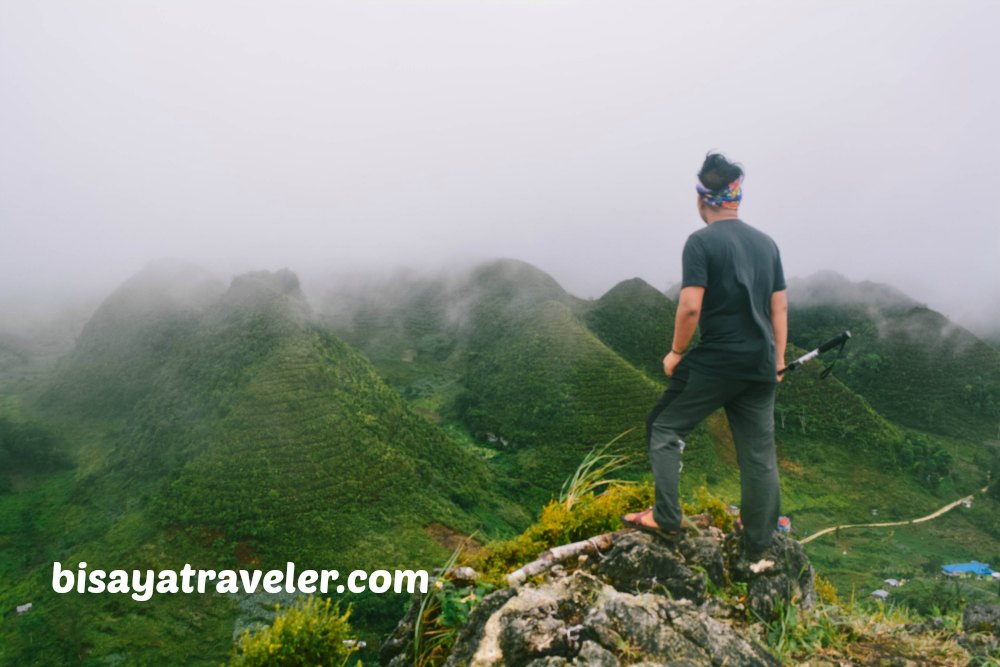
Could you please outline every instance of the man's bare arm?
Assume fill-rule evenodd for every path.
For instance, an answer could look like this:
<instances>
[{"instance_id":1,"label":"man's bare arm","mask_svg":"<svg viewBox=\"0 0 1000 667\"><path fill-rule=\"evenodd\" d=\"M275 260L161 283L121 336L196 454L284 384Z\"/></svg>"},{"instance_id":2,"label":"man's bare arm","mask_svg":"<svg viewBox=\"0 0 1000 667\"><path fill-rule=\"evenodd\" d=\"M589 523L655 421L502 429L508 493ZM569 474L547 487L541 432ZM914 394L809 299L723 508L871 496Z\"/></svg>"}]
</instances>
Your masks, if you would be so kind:
<instances>
[{"instance_id":1,"label":"man's bare arm","mask_svg":"<svg viewBox=\"0 0 1000 667\"><path fill-rule=\"evenodd\" d=\"M667 376L672 376L675 368L693 337L697 327L701 311L705 288L700 286L689 286L681 289L675 321L675 327L671 350L664 359L664 371Z\"/></svg>"},{"instance_id":2,"label":"man's bare arm","mask_svg":"<svg viewBox=\"0 0 1000 667\"><path fill-rule=\"evenodd\" d=\"M698 286L692 286L681 289L675 321L675 328L672 346L672 350L683 353L691 342L697 327L700 316L705 288Z\"/></svg>"},{"instance_id":3,"label":"man's bare arm","mask_svg":"<svg viewBox=\"0 0 1000 667\"><path fill-rule=\"evenodd\" d=\"M773 330L776 350L776 360L777 370L782 370L785 366L785 357L787 342L787 295L785 290L781 290L773 293L771 297L770 312L771 325ZM783 375L778 375L778 381L782 381Z\"/></svg>"}]
</instances>

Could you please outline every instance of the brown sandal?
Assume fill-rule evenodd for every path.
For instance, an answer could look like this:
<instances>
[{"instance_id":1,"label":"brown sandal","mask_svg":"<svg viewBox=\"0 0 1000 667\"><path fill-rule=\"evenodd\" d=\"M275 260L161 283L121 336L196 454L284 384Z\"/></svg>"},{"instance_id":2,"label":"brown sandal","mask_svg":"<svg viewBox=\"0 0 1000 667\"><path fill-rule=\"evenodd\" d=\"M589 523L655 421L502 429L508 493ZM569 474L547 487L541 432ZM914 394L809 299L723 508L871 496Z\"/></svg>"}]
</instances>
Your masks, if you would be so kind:
<instances>
[{"instance_id":1,"label":"brown sandal","mask_svg":"<svg viewBox=\"0 0 1000 667\"><path fill-rule=\"evenodd\" d=\"M641 517L653 512L653 507L637 514L638 521L632 520L628 520L624 515L620 518L623 525L658 537L674 545L680 542L682 538L682 534L677 531L665 531L657 527L651 526L641 523Z\"/></svg>"}]
</instances>

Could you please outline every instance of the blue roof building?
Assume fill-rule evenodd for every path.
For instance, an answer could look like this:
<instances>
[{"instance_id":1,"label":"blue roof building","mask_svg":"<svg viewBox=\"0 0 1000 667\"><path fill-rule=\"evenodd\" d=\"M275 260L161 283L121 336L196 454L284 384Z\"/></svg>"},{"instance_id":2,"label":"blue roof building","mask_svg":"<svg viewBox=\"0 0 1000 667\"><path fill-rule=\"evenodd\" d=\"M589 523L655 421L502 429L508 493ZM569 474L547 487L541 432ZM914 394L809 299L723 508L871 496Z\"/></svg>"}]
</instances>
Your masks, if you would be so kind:
<instances>
[{"instance_id":1,"label":"blue roof building","mask_svg":"<svg viewBox=\"0 0 1000 667\"><path fill-rule=\"evenodd\" d=\"M968 563L946 565L942 567L942 571L945 575L954 576L960 576L966 574L988 576L992 576L992 570L989 565L975 561Z\"/></svg>"}]
</instances>

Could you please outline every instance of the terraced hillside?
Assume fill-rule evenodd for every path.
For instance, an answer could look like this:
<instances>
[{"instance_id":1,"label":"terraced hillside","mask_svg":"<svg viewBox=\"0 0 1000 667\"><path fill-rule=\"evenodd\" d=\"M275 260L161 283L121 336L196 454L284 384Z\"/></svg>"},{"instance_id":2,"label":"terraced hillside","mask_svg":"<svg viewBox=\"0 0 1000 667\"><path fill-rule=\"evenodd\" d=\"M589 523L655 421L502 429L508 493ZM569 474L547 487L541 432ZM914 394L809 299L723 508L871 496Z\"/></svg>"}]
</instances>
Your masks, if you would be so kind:
<instances>
[{"instance_id":1,"label":"terraced hillside","mask_svg":"<svg viewBox=\"0 0 1000 667\"><path fill-rule=\"evenodd\" d=\"M381 373L434 419L466 431L474 441L494 452L494 463L526 491L532 484L551 494L586 449L631 427L638 427L623 443L623 449L636 455L638 472L644 467L643 425L646 415L665 383L660 361L672 335L675 306L665 295L638 279L624 281L596 301L583 301L564 293L552 279L533 267L510 261L489 263L465 276L409 284L410 294L403 285L378 286L367 293L338 294L329 298L340 306L330 323L369 354ZM875 412L867 402L833 377L821 381L813 367L780 386L777 409L781 447L792 471L833 458L848 471L878 469L922 478L941 471L915 467L905 434ZM735 460L725 419L720 412L691 435L685 463L687 484L725 481L737 489ZM439 341L441 354L427 353L427 340ZM927 451L937 446L932 443L920 443ZM424 324L417 333L412 322Z\"/></svg>"},{"instance_id":2,"label":"terraced hillside","mask_svg":"<svg viewBox=\"0 0 1000 667\"><path fill-rule=\"evenodd\" d=\"M465 381L466 392L457 398L457 413L475 438L499 442L508 473L552 494L592 447L605 443L626 430L636 428L622 442L623 447L636 451L641 447L645 417L660 391L653 382L606 347L561 302L544 301L508 318L500 328L481 326L470 334Z\"/></svg>"},{"instance_id":3,"label":"terraced hillside","mask_svg":"<svg viewBox=\"0 0 1000 667\"><path fill-rule=\"evenodd\" d=\"M609 347L634 366L644 371L657 380L663 377L662 360L672 340L677 305L658 290L641 279L636 278L619 283L584 310L583 320L592 331Z\"/></svg>"},{"instance_id":4,"label":"terraced hillside","mask_svg":"<svg viewBox=\"0 0 1000 667\"><path fill-rule=\"evenodd\" d=\"M662 388L612 350L586 326L581 315L589 304L568 294L547 274L522 262L504 260L484 264L464 274L412 284L409 294L401 287L376 286L367 291L329 294L325 300L329 323L347 340L354 341L368 354L384 377L432 419L451 425L487 452L514 492L527 495L536 505L554 494L588 450L634 428L621 445L636 454L642 449L644 419Z\"/></svg>"},{"instance_id":5,"label":"terraced hillside","mask_svg":"<svg viewBox=\"0 0 1000 667\"><path fill-rule=\"evenodd\" d=\"M78 349L36 391L4 399L8 414L23 429L44 427L73 466L15 480L16 493L0 497L0 575L17 584L0 591L0 603L7 607L33 600L33 614L4 625L0 662L59 664L70 654L99 659L115 655L178 664L220 660L228 652L238 601L209 596L193 601L155 600L143 605L111 596L56 596L48 585L53 561L97 563L105 567L179 569L186 561L208 567L282 567L287 559L314 568L432 567L448 553L435 538L435 525L463 532L506 533L529 519L515 504L500 497L490 469L447 434L415 413L357 352L312 320L294 273L252 273L235 278L227 291L198 312L180 307L150 286L159 276L139 276L98 311ZM359 599L358 616L377 628L379 617L394 618L402 599ZM210 640L195 632L172 635L180 616L197 609ZM33 648L40 622L50 629L42 649ZM91 620L103 616L120 618L113 626Z\"/></svg>"},{"instance_id":6,"label":"terraced hillside","mask_svg":"<svg viewBox=\"0 0 1000 667\"><path fill-rule=\"evenodd\" d=\"M865 283L855 284L835 274L825 273L790 285L790 338L802 347L811 347L843 329L851 330L853 338L837 374L848 387L866 397L881 414L903 425L944 436L981 441L1000 437L1000 352L942 315L915 302L887 286Z\"/></svg>"},{"instance_id":7,"label":"terraced hillside","mask_svg":"<svg viewBox=\"0 0 1000 667\"><path fill-rule=\"evenodd\" d=\"M315 315L291 271L246 273L224 288L199 271L155 266L131 280L98 310L75 350L42 381L0 396L0 460L36 442L44 455L0 479L0 576L14 584L0 590L0 606L35 602L33 614L15 618L0 629L0 662L54 664L84 660L218 664L228 651L235 622L245 621L252 599L162 597L141 605L116 597L55 596L50 590L51 563L85 561L109 567L271 567L292 559L304 567L437 566L447 552L436 539L476 531L482 540L512 534L556 493L587 451L634 426L618 449L636 456L624 477L647 478L643 419L665 384L658 366L672 334L674 303L642 280L625 281L597 300L577 300L542 270L506 259L442 277L397 276L390 281L321 294ZM780 384L776 414L784 508L801 532L866 519L874 508L883 518L905 520L983 486L987 465L981 441L929 432L901 419L887 419L873 400L850 384L860 358L849 357L830 378L819 379L820 364L809 365ZM690 498L702 484L729 502L738 502L740 487L731 435L720 411L687 438L681 493ZM865 287L828 307L792 301L804 345L844 328L844 312L913 308L896 292ZM939 528L932 556L907 543L905 563L912 571L967 544L985 552L1000 546L985 500L976 514ZM817 541L815 562L840 584L864 582L866 564L887 561L861 544ZM398 618L398 599L357 599L352 622L375 637L382 621ZM912 391L901 384L887 386L885 401L903 401ZM868 338L859 327L850 355L869 354ZM966 366L945 366L977 388Z\"/></svg>"}]
</instances>

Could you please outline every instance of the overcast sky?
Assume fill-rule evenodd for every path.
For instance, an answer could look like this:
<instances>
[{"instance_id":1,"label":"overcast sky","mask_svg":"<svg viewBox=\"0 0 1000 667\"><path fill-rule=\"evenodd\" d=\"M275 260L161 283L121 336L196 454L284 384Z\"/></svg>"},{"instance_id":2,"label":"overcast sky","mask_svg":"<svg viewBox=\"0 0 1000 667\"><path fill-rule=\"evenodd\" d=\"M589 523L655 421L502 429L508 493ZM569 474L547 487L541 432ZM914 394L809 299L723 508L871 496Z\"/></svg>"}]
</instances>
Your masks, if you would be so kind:
<instances>
[{"instance_id":1,"label":"overcast sky","mask_svg":"<svg viewBox=\"0 0 1000 667\"><path fill-rule=\"evenodd\" d=\"M0 304L113 287L154 258L174 255L222 272L287 267L305 274L357 266L433 265L464 257L512 256L539 265L579 297L597 296L620 280L638 276L663 289L680 278L680 250L687 235L702 225L695 212L694 178L706 151L718 148L747 168L742 218L776 239L790 277L832 268L854 279L883 280L972 326L1000 315L1000 131L999 2L708 2L384 1L215 1L125 2L0 0Z\"/></svg>"}]
</instances>

